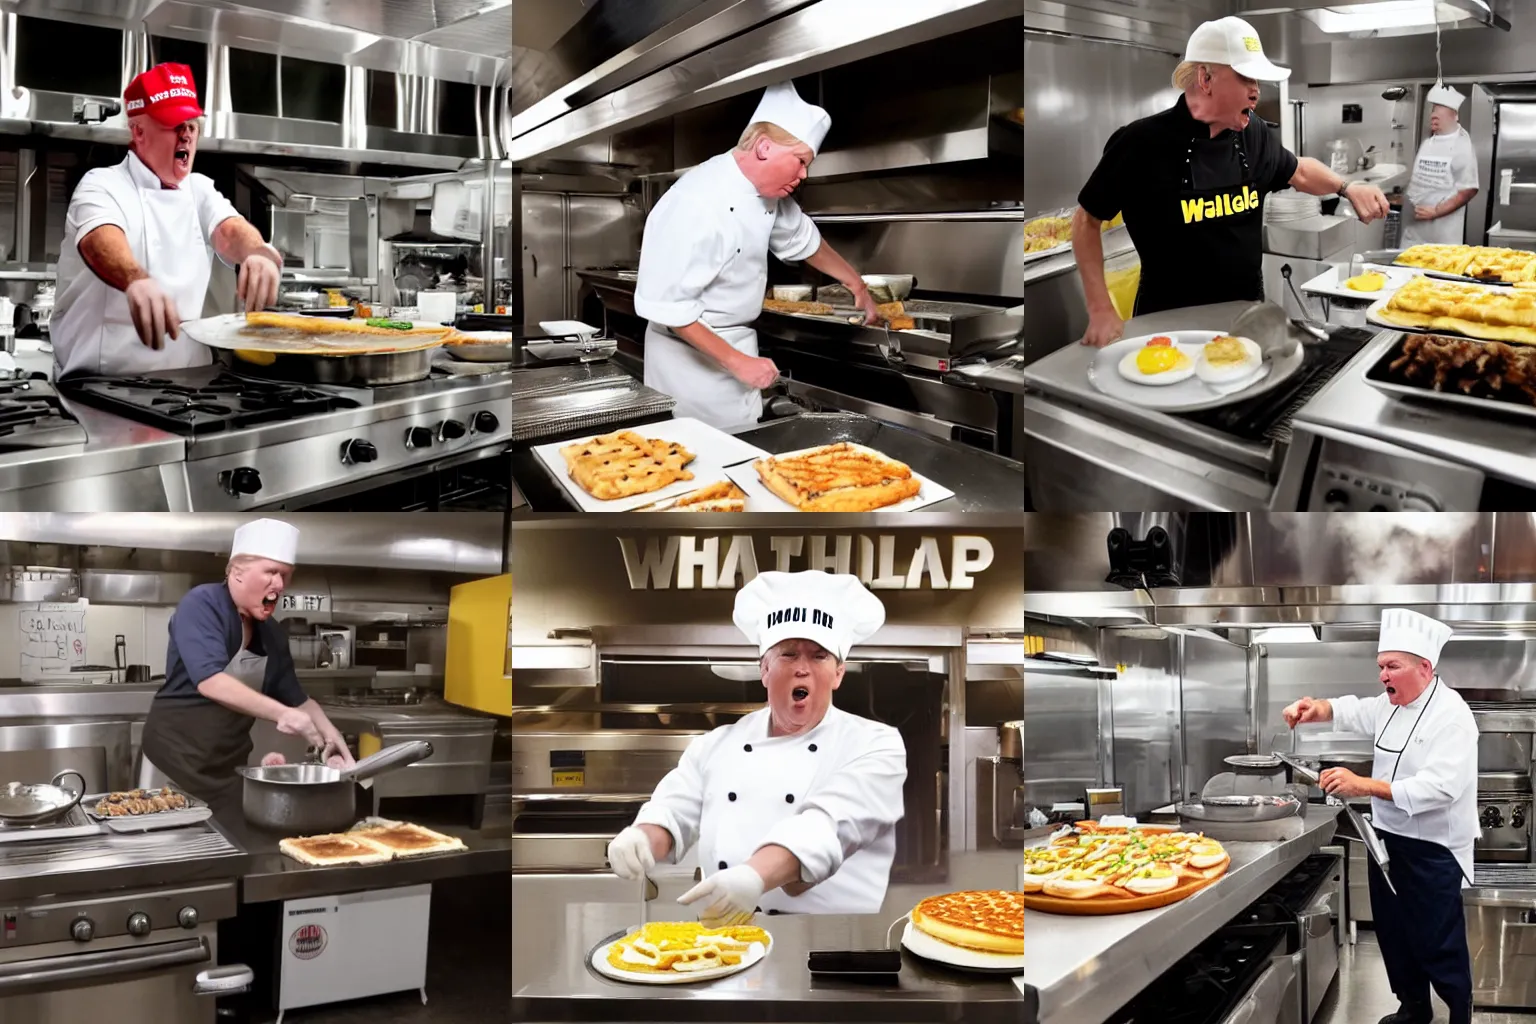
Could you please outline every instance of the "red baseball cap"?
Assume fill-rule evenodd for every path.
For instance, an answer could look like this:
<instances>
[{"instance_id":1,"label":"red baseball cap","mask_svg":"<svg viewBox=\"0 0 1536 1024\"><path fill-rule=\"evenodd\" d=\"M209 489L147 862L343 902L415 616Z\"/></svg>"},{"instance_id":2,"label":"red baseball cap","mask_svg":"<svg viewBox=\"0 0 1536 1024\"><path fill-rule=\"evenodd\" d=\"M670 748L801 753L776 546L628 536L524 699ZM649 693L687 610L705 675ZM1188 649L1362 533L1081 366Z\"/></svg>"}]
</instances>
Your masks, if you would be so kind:
<instances>
[{"instance_id":1,"label":"red baseball cap","mask_svg":"<svg viewBox=\"0 0 1536 1024\"><path fill-rule=\"evenodd\" d=\"M195 82L191 69L183 64L163 63L142 72L131 81L124 92L125 113L130 116L147 113L165 126L173 127L204 115L197 99Z\"/></svg>"}]
</instances>

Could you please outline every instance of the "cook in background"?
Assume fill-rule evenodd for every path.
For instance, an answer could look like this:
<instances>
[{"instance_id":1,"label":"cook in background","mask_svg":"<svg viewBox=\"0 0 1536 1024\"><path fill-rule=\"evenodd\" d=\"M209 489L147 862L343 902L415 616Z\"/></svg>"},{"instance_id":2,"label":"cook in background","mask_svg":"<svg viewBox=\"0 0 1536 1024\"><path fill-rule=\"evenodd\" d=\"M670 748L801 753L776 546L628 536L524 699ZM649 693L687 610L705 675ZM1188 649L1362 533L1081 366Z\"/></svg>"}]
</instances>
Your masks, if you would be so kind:
<instances>
[{"instance_id":1,"label":"cook in background","mask_svg":"<svg viewBox=\"0 0 1536 1024\"><path fill-rule=\"evenodd\" d=\"M1479 182L1476 157L1469 134L1459 123L1458 110L1465 98L1453 89L1439 83L1428 92L1431 134L1421 145L1415 160L1406 194L1414 216L1403 225L1403 247L1415 244L1463 244L1465 235L1465 206L1479 191Z\"/></svg>"},{"instance_id":2,"label":"cook in background","mask_svg":"<svg viewBox=\"0 0 1536 1024\"><path fill-rule=\"evenodd\" d=\"M250 730L256 718L272 721L281 733L304 737L335 768L354 764L343 738L316 701L307 697L297 679L284 627L272 617L295 564L299 530L287 523L269 518L246 523L236 531L224 582L195 586L179 603L170 621L166 681L153 699L143 732L143 757L181 789L208 802L218 815L239 811L243 780L235 771L246 764L253 747Z\"/></svg>"},{"instance_id":3,"label":"cook in background","mask_svg":"<svg viewBox=\"0 0 1536 1024\"><path fill-rule=\"evenodd\" d=\"M1262 254L1263 196L1289 186L1307 194L1346 197L1365 223L1387 215L1388 203L1379 188L1367 183L1349 184L1318 160L1297 157L1282 146L1279 132L1252 113L1260 98L1259 83L1284 81L1291 72L1268 61L1255 29L1241 18L1227 17L1201 24L1191 35L1184 61L1174 70L1173 85L1183 93L1172 108L1120 127L1109 139L1100 162L1079 194L1079 206L1073 217L1073 248L1083 285L1090 320L1083 343L1102 347L1122 336L1124 322L1113 305L1105 280L1101 225L1120 213L1140 257L1141 273L1134 312L1138 315L1197 305L1263 299Z\"/></svg>"},{"instance_id":4,"label":"cook in background","mask_svg":"<svg viewBox=\"0 0 1536 1024\"><path fill-rule=\"evenodd\" d=\"M664 196L648 216L644 230L635 299L635 311L649 321L645 336L644 383L677 399L676 413L726 430L755 424L762 415L761 389L774 385L779 373L772 360L759 357L756 332L749 326L760 316L767 285L768 251L786 261L802 261L838 280L850 290L871 323L879 318L876 304L856 270L822 238L817 227L792 198L832 124L826 111L803 101L789 82L768 87L734 151L710 158L684 175Z\"/></svg>"},{"instance_id":5,"label":"cook in background","mask_svg":"<svg viewBox=\"0 0 1536 1024\"><path fill-rule=\"evenodd\" d=\"M697 841L704 880L681 897L708 926L745 922L757 912L874 913L882 906L895 853L895 825L902 819L906 753L898 730L832 707L832 693L841 685L849 649L875 632L884 623L884 606L855 576L808 572L763 572L738 592L733 620L759 651L768 706L692 741L636 817L611 843L607 855L616 875L638 880L660 861L677 863Z\"/></svg>"},{"instance_id":6,"label":"cook in background","mask_svg":"<svg viewBox=\"0 0 1536 1024\"><path fill-rule=\"evenodd\" d=\"M1472 983L1461 888L1472 883L1474 843L1479 834L1476 798L1478 730L1473 715L1462 697L1438 676L1435 667L1453 630L1443 623L1407 609L1388 609L1382 614L1377 663L1384 692L1366 701L1350 695L1326 700L1305 697L1282 710L1286 724L1333 721L1336 730L1374 737L1372 775L1367 779L1339 766L1322 772L1321 785L1336 797L1371 796L1372 822L1387 850L1394 891L1387 888L1376 862L1369 863L1369 886L1377 936L1391 987L1402 1005L1379 1024L1428 1024L1432 1019L1430 986L1449 1007L1451 1024L1471 1024Z\"/></svg>"},{"instance_id":7,"label":"cook in background","mask_svg":"<svg viewBox=\"0 0 1536 1024\"><path fill-rule=\"evenodd\" d=\"M211 270L210 249L231 265L238 264L237 295L247 313L274 304L278 294L282 258L215 188L210 178L192 172L203 115L189 67L162 63L136 76L123 93L131 134L129 155L118 165L88 171L75 189L68 208L57 273L57 303L50 327L55 354L55 375L132 375L211 363L209 350L180 333L181 320L201 317Z\"/></svg>"}]
</instances>

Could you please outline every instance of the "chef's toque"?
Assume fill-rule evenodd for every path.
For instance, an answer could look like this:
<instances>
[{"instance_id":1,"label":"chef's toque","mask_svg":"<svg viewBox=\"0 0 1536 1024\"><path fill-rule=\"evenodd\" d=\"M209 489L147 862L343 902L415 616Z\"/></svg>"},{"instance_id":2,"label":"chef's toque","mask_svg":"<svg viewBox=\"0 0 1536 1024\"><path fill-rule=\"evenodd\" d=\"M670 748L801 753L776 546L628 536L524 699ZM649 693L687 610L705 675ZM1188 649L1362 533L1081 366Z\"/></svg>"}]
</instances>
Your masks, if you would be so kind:
<instances>
[{"instance_id":1,"label":"chef's toque","mask_svg":"<svg viewBox=\"0 0 1536 1024\"><path fill-rule=\"evenodd\" d=\"M267 558L295 566L299 531L296 527L279 520L264 518L246 523L236 530L230 556L247 555Z\"/></svg>"},{"instance_id":2,"label":"chef's toque","mask_svg":"<svg viewBox=\"0 0 1536 1024\"><path fill-rule=\"evenodd\" d=\"M736 626L765 654L780 641L791 638L811 640L845 661L850 649L876 632L885 622L885 607L854 575L812 571L790 573L773 571L761 573L737 593L733 617Z\"/></svg>"},{"instance_id":3,"label":"chef's toque","mask_svg":"<svg viewBox=\"0 0 1536 1024\"><path fill-rule=\"evenodd\" d=\"M818 151L830 128L831 120L826 110L805 101L799 96L792 83L787 81L767 87L749 123L768 122L776 125L810 147L813 153Z\"/></svg>"},{"instance_id":4,"label":"chef's toque","mask_svg":"<svg viewBox=\"0 0 1536 1024\"><path fill-rule=\"evenodd\" d=\"M1458 111L1465 98L1462 94L1451 88L1442 84L1437 84L1427 92L1427 102L1432 105L1438 105L1447 107L1454 111Z\"/></svg>"},{"instance_id":5,"label":"chef's toque","mask_svg":"<svg viewBox=\"0 0 1536 1024\"><path fill-rule=\"evenodd\" d=\"M1453 630L1444 623L1417 612L1406 609L1394 608L1382 612L1378 653L1390 651L1401 651L1421 657L1436 665L1443 647L1451 637Z\"/></svg>"}]
</instances>

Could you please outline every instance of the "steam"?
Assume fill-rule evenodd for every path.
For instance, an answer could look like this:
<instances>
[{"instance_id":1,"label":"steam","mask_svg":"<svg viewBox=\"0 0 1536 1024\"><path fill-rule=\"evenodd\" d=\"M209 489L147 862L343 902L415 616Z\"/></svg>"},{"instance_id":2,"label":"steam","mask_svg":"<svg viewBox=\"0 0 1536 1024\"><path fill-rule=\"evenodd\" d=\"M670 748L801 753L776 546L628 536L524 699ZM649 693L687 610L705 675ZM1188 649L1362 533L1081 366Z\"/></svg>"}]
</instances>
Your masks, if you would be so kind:
<instances>
[{"instance_id":1,"label":"steam","mask_svg":"<svg viewBox=\"0 0 1536 1024\"><path fill-rule=\"evenodd\" d=\"M1317 513L1274 516L1275 523L1286 534L1309 570L1305 583L1324 584L1323 574L1328 584L1349 583L1384 585L1451 580L1459 542L1478 524L1478 513L1379 512L1322 514L1326 532L1338 543L1319 546L1306 535L1314 531L1301 529L1305 517ZM1347 576L1341 580L1311 560L1327 551L1342 559Z\"/></svg>"}]
</instances>

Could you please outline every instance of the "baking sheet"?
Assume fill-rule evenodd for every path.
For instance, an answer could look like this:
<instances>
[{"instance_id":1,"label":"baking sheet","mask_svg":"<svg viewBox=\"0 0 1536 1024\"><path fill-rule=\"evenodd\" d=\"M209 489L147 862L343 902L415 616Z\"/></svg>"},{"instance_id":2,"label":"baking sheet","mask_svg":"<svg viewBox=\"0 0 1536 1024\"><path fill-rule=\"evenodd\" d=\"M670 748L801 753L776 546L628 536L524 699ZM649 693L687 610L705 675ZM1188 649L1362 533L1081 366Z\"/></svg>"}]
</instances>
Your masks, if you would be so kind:
<instances>
[{"instance_id":1,"label":"baking sheet","mask_svg":"<svg viewBox=\"0 0 1536 1024\"><path fill-rule=\"evenodd\" d=\"M1306 293L1357 301L1371 301L1394 292L1413 278L1417 272L1411 268L1366 263L1363 271L1375 271L1386 276L1387 280L1383 287L1375 292L1360 292L1345 287L1343 282L1349 277L1349 266L1343 266L1330 268L1302 285L1301 290Z\"/></svg>"},{"instance_id":2,"label":"baking sheet","mask_svg":"<svg viewBox=\"0 0 1536 1024\"><path fill-rule=\"evenodd\" d=\"M415 351L440 346L452 329L439 324L411 321L413 328L436 328L440 333L432 337L405 336L397 338L384 336L345 334L262 337L244 333L246 318L244 314L227 314L204 319L184 321L179 328L195 341L213 348L304 355L360 355Z\"/></svg>"},{"instance_id":3,"label":"baking sheet","mask_svg":"<svg viewBox=\"0 0 1536 1024\"><path fill-rule=\"evenodd\" d=\"M168 787L188 800L189 806L184 810L156 812L147 814L112 817L95 813L95 806L109 793L99 793L83 797L80 805L90 820L103 824L112 831L118 833L138 833L184 827L208 820L212 815L211 808L202 800L173 787Z\"/></svg>"},{"instance_id":4,"label":"baking sheet","mask_svg":"<svg viewBox=\"0 0 1536 1024\"><path fill-rule=\"evenodd\" d=\"M762 481L752 461L726 466L726 475L747 493L746 512L795 512L800 511L772 492ZM925 507L955 496L952 490L913 470L913 477L919 481L920 487L918 494L895 504L879 508L879 512L906 512ZM780 454L780 457L800 455L826 446L818 446ZM876 450L862 445L852 444L853 449L885 456Z\"/></svg>"},{"instance_id":5,"label":"baking sheet","mask_svg":"<svg viewBox=\"0 0 1536 1024\"><path fill-rule=\"evenodd\" d=\"M709 981L732 975L748 969L766 957L772 951L773 943L770 933L766 949L755 942L743 957L740 964L722 967L716 970L691 973L653 974L623 971L610 964L607 959L609 949L614 943L623 939L636 929L631 929L613 938L604 940L597 945L589 956L589 962L593 970L607 978L631 983L659 985L695 983Z\"/></svg>"},{"instance_id":6,"label":"baking sheet","mask_svg":"<svg viewBox=\"0 0 1536 1024\"><path fill-rule=\"evenodd\" d=\"M1290 355L1278 360L1266 359L1260 371L1245 381L1213 386L1193 376L1176 384L1164 385L1137 384L1125 379L1119 372L1118 365L1125 355L1144 346L1154 337L1168 337L1194 361L1205 344L1227 332L1207 330L1186 330L1162 332L1118 341L1100 350L1089 365L1088 377L1095 389L1111 398L1139 407L1170 413L1194 412L1217 408L1249 399L1269 391L1291 377L1305 362L1305 348L1298 345Z\"/></svg>"},{"instance_id":7,"label":"baking sheet","mask_svg":"<svg viewBox=\"0 0 1536 1024\"><path fill-rule=\"evenodd\" d=\"M1536 405L1464 394L1458 391L1441 391L1393 380L1387 367L1402 354L1406 338L1398 338L1377 360L1362 371L1366 383L1379 391L1397 398L1405 398L1416 401L1423 400L1483 413L1511 414L1536 420ZM1474 344L1482 343L1475 339L1465 339Z\"/></svg>"},{"instance_id":8,"label":"baking sheet","mask_svg":"<svg viewBox=\"0 0 1536 1024\"><path fill-rule=\"evenodd\" d=\"M560 448L614 431L603 431L584 438L548 443L534 447L533 452L582 510L588 512L619 512L630 511L666 498L677 496L726 479L725 466L766 456L767 452L693 418L683 418L646 424L629 429L644 437L679 443L694 454L695 459L684 467L695 475L654 491L613 500L600 500L589 494L571 478Z\"/></svg>"}]
</instances>

